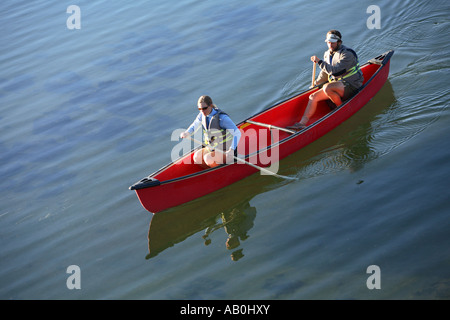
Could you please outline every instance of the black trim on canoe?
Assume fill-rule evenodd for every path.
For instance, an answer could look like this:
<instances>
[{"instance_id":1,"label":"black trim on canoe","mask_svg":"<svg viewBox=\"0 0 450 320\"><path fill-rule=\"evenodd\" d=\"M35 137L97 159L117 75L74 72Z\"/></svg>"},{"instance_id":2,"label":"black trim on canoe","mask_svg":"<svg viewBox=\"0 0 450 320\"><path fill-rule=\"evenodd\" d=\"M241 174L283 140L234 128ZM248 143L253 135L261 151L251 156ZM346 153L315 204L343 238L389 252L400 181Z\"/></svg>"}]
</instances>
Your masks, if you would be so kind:
<instances>
[{"instance_id":1,"label":"black trim on canoe","mask_svg":"<svg viewBox=\"0 0 450 320\"><path fill-rule=\"evenodd\" d=\"M154 178L150 177L146 177L137 182L128 188L131 190L135 190L142 189L155 186L159 186L161 183L160 181Z\"/></svg>"},{"instance_id":2,"label":"black trim on canoe","mask_svg":"<svg viewBox=\"0 0 450 320\"><path fill-rule=\"evenodd\" d=\"M394 50L390 50L374 58L369 60L368 63L383 65L384 65L389 61L391 57L394 53Z\"/></svg>"}]
</instances>

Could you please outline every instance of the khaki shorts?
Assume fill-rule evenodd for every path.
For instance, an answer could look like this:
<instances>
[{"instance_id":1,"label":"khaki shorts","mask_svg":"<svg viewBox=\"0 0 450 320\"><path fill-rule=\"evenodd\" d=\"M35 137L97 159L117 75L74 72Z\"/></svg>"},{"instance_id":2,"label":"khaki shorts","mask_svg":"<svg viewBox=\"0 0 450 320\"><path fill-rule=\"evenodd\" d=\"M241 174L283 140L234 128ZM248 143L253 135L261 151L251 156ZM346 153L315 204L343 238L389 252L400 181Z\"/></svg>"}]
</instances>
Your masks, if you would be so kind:
<instances>
[{"instance_id":1,"label":"khaki shorts","mask_svg":"<svg viewBox=\"0 0 450 320\"><path fill-rule=\"evenodd\" d=\"M359 90L344 80L341 80L344 85L345 89L344 90L344 94L342 98L343 101L347 100L354 96L358 91Z\"/></svg>"}]
</instances>

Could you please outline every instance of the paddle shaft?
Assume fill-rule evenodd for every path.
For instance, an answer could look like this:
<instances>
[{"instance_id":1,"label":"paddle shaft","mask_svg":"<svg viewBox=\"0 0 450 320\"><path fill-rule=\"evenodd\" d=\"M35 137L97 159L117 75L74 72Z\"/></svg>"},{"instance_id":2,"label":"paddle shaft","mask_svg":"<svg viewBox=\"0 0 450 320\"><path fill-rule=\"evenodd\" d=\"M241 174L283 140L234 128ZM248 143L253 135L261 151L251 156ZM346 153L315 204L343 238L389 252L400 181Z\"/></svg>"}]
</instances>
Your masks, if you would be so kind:
<instances>
[{"instance_id":1,"label":"paddle shaft","mask_svg":"<svg viewBox=\"0 0 450 320\"><path fill-rule=\"evenodd\" d=\"M258 122L250 120L246 120L247 123L253 124L269 128L270 129L275 129L286 132L293 134L294 134L297 132L289 129L288 129L272 125Z\"/></svg>"},{"instance_id":2,"label":"paddle shaft","mask_svg":"<svg viewBox=\"0 0 450 320\"><path fill-rule=\"evenodd\" d=\"M311 87L314 87L314 85L316 74L316 64L318 63L314 62L313 65L312 81Z\"/></svg>"},{"instance_id":3,"label":"paddle shaft","mask_svg":"<svg viewBox=\"0 0 450 320\"><path fill-rule=\"evenodd\" d=\"M244 160L233 155L233 158L238 161L242 163L246 164L254 168L266 173L266 174L275 176L281 178L291 180L298 180L298 178L289 177L287 176L279 175L271 171L259 166L253 164ZM190 139L196 143L197 143L201 145L203 144L199 141L189 136ZM219 151L220 153L224 154L224 152L218 149L213 150L215 151Z\"/></svg>"}]
</instances>

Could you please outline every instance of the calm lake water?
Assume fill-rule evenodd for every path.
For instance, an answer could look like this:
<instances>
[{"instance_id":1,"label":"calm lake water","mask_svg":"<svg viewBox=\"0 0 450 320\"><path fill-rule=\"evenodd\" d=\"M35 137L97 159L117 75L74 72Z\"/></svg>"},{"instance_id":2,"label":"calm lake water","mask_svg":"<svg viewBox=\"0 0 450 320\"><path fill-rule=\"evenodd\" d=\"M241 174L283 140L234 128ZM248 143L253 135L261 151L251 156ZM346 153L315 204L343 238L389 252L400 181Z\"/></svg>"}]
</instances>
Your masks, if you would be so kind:
<instances>
[{"instance_id":1,"label":"calm lake water","mask_svg":"<svg viewBox=\"0 0 450 320\"><path fill-rule=\"evenodd\" d=\"M340 2L285 1L157 1L8 1L3 1L0 16L2 26L0 66L0 195L0 299L450 299L450 161L449 58L449 1L349 1L346 7ZM326 49L325 34L330 28L342 31L344 44L356 50L362 63L390 49L395 50L388 81L374 99L348 121L319 140L282 161L278 173L302 178L292 183L257 174L206 197L156 215L146 212L128 186L170 162L173 130L187 127L196 115L196 100L206 93L237 122L307 88L311 79L311 55L321 56ZM81 9L81 29L69 30L67 8L74 3ZM67 289L68 266L80 266L81 289ZM379 266L381 288L369 290L367 267ZM366 10L374 3L380 8L380 29L369 29L367 22L374 12ZM232 234L236 241L230 249L225 244Z\"/></svg>"}]
</instances>

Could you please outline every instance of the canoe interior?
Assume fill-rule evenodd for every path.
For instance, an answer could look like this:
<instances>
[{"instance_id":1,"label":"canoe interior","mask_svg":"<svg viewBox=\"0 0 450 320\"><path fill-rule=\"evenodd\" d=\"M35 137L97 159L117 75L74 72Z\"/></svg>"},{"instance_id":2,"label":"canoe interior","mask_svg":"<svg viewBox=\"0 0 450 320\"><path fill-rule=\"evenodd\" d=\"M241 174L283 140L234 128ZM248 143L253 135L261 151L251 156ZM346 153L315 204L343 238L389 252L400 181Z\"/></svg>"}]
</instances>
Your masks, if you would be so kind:
<instances>
[{"instance_id":1,"label":"canoe interior","mask_svg":"<svg viewBox=\"0 0 450 320\"><path fill-rule=\"evenodd\" d=\"M305 92L270 108L254 116L249 119L257 122L269 124L280 127L286 127L300 120L308 103L310 93L311 94L319 89L315 88ZM271 145L291 135L290 133L277 130L273 130L271 135L270 129L259 125L248 123L244 121L237 125L242 134L240 142L238 146L238 154L247 156ZM161 182L201 172L206 169L194 163L193 158L195 149L167 166L151 176ZM326 115L331 111L326 101L320 101L317 110L308 125L315 122ZM372 76L383 65L368 63L361 67L364 74L364 85Z\"/></svg>"}]
</instances>

